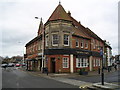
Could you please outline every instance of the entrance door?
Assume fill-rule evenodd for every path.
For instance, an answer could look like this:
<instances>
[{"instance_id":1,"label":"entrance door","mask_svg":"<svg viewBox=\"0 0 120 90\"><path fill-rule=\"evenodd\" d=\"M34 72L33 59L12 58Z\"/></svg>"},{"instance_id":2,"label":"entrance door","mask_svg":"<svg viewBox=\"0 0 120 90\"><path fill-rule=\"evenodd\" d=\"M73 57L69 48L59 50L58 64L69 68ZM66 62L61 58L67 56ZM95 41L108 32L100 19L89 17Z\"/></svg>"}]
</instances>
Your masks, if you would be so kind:
<instances>
[{"instance_id":1,"label":"entrance door","mask_svg":"<svg viewBox=\"0 0 120 90\"><path fill-rule=\"evenodd\" d=\"M54 73L55 73L55 58L51 58L51 72Z\"/></svg>"}]
</instances>

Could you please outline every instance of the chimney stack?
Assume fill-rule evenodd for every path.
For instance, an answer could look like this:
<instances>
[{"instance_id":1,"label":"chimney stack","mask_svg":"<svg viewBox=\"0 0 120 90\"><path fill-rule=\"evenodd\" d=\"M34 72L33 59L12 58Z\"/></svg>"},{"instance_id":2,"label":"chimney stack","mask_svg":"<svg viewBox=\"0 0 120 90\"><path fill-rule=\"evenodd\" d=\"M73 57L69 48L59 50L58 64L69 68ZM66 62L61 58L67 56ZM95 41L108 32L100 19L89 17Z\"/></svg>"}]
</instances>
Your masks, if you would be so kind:
<instances>
[{"instance_id":1,"label":"chimney stack","mask_svg":"<svg viewBox=\"0 0 120 90\"><path fill-rule=\"evenodd\" d=\"M68 15L72 16L71 15L71 12L69 11L68 10Z\"/></svg>"}]
</instances>

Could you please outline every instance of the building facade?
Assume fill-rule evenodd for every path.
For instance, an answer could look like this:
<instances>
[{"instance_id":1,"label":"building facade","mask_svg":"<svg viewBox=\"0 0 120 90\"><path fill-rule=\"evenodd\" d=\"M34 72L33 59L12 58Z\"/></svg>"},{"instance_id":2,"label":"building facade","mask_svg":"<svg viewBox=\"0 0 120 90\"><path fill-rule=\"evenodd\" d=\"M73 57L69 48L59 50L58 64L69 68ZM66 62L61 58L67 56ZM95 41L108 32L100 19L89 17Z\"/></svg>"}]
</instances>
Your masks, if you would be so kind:
<instances>
[{"instance_id":1,"label":"building facade","mask_svg":"<svg viewBox=\"0 0 120 90\"><path fill-rule=\"evenodd\" d=\"M48 72L53 73L67 72L72 73L77 72L82 68L84 68L89 71L97 70L101 66L101 62L102 58L100 54L100 47L105 48L104 45L104 41L88 28L85 27L79 22L72 17L70 11L68 11L68 13L65 11L61 4L59 4L53 12L45 24L42 23L42 19L41 19L38 31L38 35L32 40L26 44L26 62L28 65L28 70L38 70L42 71L44 67L45 68L48 68Z\"/></svg>"},{"instance_id":2,"label":"building facade","mask_svg":"<svg viewBox=\"0 0 120 90\"><path fill-rule=\"evenodd\" d=\"M104 48L105 46L104 53L105 51L104 56L104 65L105 67L112 66L113 61L112 58L112 49L110 45L110 43L105 40L103 41L105 42L104 45L105 43Z\"/></svg>"}]
</instances>

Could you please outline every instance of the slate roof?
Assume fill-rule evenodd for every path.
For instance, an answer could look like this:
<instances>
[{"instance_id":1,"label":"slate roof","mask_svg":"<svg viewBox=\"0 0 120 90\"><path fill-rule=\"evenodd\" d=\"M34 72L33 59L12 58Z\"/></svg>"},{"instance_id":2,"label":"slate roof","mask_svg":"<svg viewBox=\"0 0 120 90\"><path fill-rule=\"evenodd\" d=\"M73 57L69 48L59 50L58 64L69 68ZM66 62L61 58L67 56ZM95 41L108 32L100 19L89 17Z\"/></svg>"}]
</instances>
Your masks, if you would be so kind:
<instances>
[{"instance_id":1,"label":"slate roof","mask_svg":"<svg viewBox=\"0 0 120 90\"><path fill-rule=\"evenodd\" d=\"M85 31L87 34L94 38L103 42L105 42L103 40L92 31L88 28L86 28Z\"/></svg>"},{"instance_id":2,"label":"slate roof","mask_svg":"<svg viewBox=\"0 0 120 90\"><path fill-rule=\"evenodd\" d=\"M71 19L74 26L78 26L76 27L83 32L87 37L88 38L90 38L88 34L86 34L85 30L84 32L85 27L82 25L70 15L69 16Z\"/></svg>"},{"instance_id":3,"label":"slate roof","mask_svg":"<svg viewBox=\"0 0 120 90\"><path fill-rule=\"evenodd\" d=\"M89 35L89 36L99 40L104 41L99 37L92 31L88 28L87 28L82 25L76 20L72 17L70 15L70 17L72 21L74 26L78 26L78 28L86 34Z\"/></svg>"},{"instance_id":4,"label":"slate roof","mask_svg":"<svg viewBox=\"0 0 120 90\"><path fill-rule=\"evenodd\" d=\"M36 37L35 38L28 42L25 46L26 47L31 44L33 43L43 37L41 35Z\"/></svg>"}]
</instances>

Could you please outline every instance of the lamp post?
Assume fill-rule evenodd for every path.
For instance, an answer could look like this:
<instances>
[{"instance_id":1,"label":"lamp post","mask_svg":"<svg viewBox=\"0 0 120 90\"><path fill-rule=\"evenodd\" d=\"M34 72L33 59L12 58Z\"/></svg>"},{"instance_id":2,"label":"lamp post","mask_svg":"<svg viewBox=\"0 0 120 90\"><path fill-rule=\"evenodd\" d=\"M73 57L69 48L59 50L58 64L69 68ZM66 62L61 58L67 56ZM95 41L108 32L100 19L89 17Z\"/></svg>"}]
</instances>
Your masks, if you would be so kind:
<instances>
[{"instance_id":1,"label":"lamp post","mask_svg":"<svg viewBox=\"0 0 120 90\"><path fill-rule=\"evenodd\" d=\"M42 29L42 61L43 65L42 63L42 69L43 71L42 72L44 73L44 26ZM40 19L42 22L42 18L36 17L34 18L36 19Z\"/></svg>"},{"instance_id":2,"label":"lamp post","mask_svg":"<svg viewBox=\"0 0 120 90\"><path fill-rule=\"evenodd\" d=\"M22 63L26 62L24 60L24 46L23 48L23 52L22 50L23 58ZM19 42L17 43L22 44L24 42Z\"/></svg>"},{"instance_id":3,"label":"lamp post","mask_svg":"<svg viewBox=\"0 0 120 90\"><path fill-rule=\"evenodd\" d=\"M103 47L100 46L100 56L102 56L102 65L101 78L101 84L104 85L104 74L103 61L103 54L104 56L103 51Z\"/></svg>"}]
</instances>

